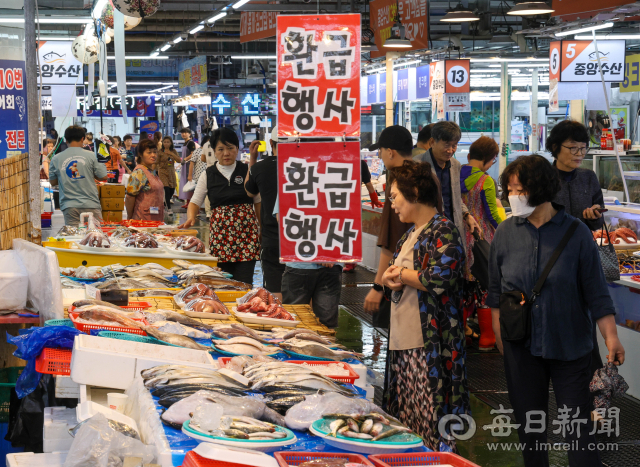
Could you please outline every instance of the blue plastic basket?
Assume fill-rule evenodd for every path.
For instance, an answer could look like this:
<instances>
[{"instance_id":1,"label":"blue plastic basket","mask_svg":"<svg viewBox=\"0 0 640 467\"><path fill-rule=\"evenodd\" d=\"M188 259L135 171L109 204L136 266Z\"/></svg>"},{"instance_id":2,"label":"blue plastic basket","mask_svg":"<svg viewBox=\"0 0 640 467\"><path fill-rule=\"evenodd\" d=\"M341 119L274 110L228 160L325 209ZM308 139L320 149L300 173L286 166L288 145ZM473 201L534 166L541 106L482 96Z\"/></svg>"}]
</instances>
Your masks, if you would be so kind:
<instances>
[{"instance_id":1,"label":"blue plastic basket","mask_svg":"<svg viewBox=\"0 0 640 467\"><path fill-rule=\"evenodd\" d=\"M45 321L45 327L52 326L65 326L73 328L74 327L73 322L69 319L51 319L53 320L49 320Z\"/></svg>"},{"instance_id":2,"label":"blue plastic basket","mask_svg":"<svg viewBox=\"0 0 640 467\"><path fill-rule=\"evenodd\" d=\"M133 334L102 330L98 332L98 336L103 337L130 341L150 344L163 345L172 345L149 336L142 336Z\"/></svg>"}]
</instances>

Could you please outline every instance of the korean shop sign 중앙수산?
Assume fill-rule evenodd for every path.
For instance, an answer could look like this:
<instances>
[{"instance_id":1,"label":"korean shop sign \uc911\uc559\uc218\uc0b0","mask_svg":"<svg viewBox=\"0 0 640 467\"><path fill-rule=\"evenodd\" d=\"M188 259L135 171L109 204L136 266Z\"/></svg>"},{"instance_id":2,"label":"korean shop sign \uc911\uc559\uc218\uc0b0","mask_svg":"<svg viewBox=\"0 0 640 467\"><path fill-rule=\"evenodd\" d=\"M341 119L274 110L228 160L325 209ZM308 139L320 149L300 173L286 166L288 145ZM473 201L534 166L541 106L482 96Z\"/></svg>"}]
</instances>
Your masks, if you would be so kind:
<instances>
[{"instance_id":1,"label":"korean shop sign \uc911\uc559\uc218\uc0b0","mask_svg":"<svg viewBox=\"0 0 640 467\"><path fill-rule=\"evenodd\" d=\"M606 82L620 82L624 81L625 53L625 40L597 40L597 53L595 43L589 40L563 40L550 42L549 63L549 81L556 79L561 82L597 82L601 81L598 59L598 54L602 70L602 74Z\"/></svg>"}]
</instances>

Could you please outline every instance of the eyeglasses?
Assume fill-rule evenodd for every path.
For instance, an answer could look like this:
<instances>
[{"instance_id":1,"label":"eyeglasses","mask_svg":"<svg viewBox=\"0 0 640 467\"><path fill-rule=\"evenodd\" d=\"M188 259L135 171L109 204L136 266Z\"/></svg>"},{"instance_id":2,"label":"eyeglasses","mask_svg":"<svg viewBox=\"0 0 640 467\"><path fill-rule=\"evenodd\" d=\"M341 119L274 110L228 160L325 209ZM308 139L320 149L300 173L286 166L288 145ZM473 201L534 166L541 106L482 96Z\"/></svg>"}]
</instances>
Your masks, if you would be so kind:
<instances>
[{"instance_id":1,"label":"eyeglasses","mask_svg":"<svg viewBox=\"0 0 640 467\"><path fill-rule=\"evenodd\" d=\"M396 197L392 196L388 196L390 197L388 198L391 204L394 204L395 202Z\"/></svg>"},{"instance_id":2,"label":"eyeglasses","mask_svg":"<svg viewBox=\"0 0 640 467\"><path fill-rule=\"evenodd\" d=\"M562 147L563 147L570 150L570 152L572 155L576 155L579 153L583 155L585 155L587 153L588 149L588 147L570 147L562 145Z\"/></svg>"}]
</instances>

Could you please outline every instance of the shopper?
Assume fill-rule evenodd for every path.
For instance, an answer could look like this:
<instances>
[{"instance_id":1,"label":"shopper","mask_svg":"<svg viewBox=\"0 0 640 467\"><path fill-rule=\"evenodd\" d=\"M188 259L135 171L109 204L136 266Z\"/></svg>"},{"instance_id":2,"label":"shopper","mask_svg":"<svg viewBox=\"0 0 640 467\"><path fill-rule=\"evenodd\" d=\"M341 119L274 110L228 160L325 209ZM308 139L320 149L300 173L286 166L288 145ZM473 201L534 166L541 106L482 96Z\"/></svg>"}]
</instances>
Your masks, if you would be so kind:
<instances>
[{"instance_id":1,"label":"shopper","mask_svg":"<svg viewBox=\"0 0 640 467\"><path fill-rule=\"evenodd\" d=\"M181 157L181 164L179 190L179 199L184 200L185 204L180 207L187 210L189 202L195 191L184 191L184 187L188 181L189 169L192 154L197 147L196 143L192 140L192 134L190 128L183 128L181 131L181 135L184 141Z\"/></svg>"},{"instance_id":2,"label":"shopper","mask_svg":"<svg viewBox=\"0 0 640 467\"><path fill-rule=\"evenodd\" d=\"M155 165L158 161L157 148L154 141L147 139L140 142L136 148L137 154L137 165L135 169L131 174L126 189L125 207L127 211L127 219L160 221L164 221L164 186L162 181L153 171Z\"/></svg>"},{"instance_id":3,"label":"shopper","mask_svg":"<svg viewBox=\"0 0 640 467\"><path fill-rule=\"evenodd\" d=\"M55 129L51 129L50 132L51 139L54 141L54 148L53 155L55 155L67 149L68 145L63 138L60 137L58 133ZM66 130L65 133L66 135Z\"/></svg>"},{"instance_id":4,"label":"shopper","mask_svg":"<svg viewBox=\"0 0 640 467\"><path fill-rule=\"evenodd\" d=\"M416 146L412 151L413 160L416 162L430 162L428 155L428 152L431 146L431 131L435 123L431 123L423 127L418 134L417 142Z\"/></svg>"},{"instance_id":5,"label":"shopper","mask_svg":"<svg viewBox=\"0 0 640 467\"><path fill-rule=\"evenodd\" d=\"M118 183L120 167L123 167L130 175L131 171L122 160L120 152L116 146L116 141L114 137L106 135L100 135L102 141L107 147L109 155L109 160L105 163L109 176L108 183Z\"/></svg>"},{"instance_id":6,"label":"shopper","mask_svg":"<svg viewBox=\"0 0 640 467\"><path fill-rule=\"evenodd\" d=\"M194 224L205 197L209 198L213 212L210 222L210 246L212 255L218 257L218 267L232 275L235 279L252 285L256 260L259 260L260 240L258 224L253 202L260 202L259 199L249 197L243 187L249 169L248 165L236 161L239 149L239 139L234 131L225 127L213 131L210 141L217 158L217 163L210 167L200 177L187 211L187 220L180 228L188 228Z\"/></svg>"},{"instance_id":7,"label":"shopper","mask_svg":"<svg viewBox=\"0 0 640 467\"><path fill-rule=\"evenodd\" d=\"M210 137L209 135L205 135L201 140L200 145L196 148L191 157L191 161L189 165L188 181L191 182L192 181L196 184L201 174L205 172L208 167L206 163L202 161L202 149L204 145L209 143Z\"/></svg>"},{"instance_id":8,"label":"shopper","mask_svg":"<svg viewBox=\"0 0 640 467\"><path fill-rule=\"evenodd\" d=\"M440 431L439 420L449 414L461 415L470 414L470 403L464 363L466 358L464 329L462 323L464 252L460 233L453 222L437 211L439 191L429 163L406 163L390 170L393 180L390 191L391 204L401 221L412 225L398 243L390 266L385 270L382 281L391 297L391 320L389 340L389 364L387 410L421 437L429 449L439 451L443 442L455 451L454 438Z\"/></svg>"},{"instance_id":9,"label":"shopper","mask_svg":"<svg viewBox=\"0 0 640 467\"><path fill-rule=\"evenodd\" d=\"M54 142L53 140L46 138L42 142L41 163L40 161L41 166L40 179L48 179L49 169L51 157L53 156Z\"/></svg>"},{"instance_id":10,"label":"shopper","mask_svg":"<svg viewBox=\"0 0 640 467\"><path fill-rule=\"evenodd\" d=\"M259 141L254 139L249 148L250 153L249 170L245 185L245 190L250 197L254 198L259 195L261 199L260 223L262 235L260 257L263 275L263 287L282 300L282 279L285 269L285 265L279 261L280 256L278 223L273 215L278 193L278 171L277 154L279 142L289 142L290 138L279 138L277 132L277 127L273 127L270 142L271 148L271 155L257 162Z\"/></svg>"},{"instance_id":11,"label":"shopper","mask_svg":"<svg viewBox=\"0 0 640 467\"><path fill-rule=\"evenodd\" d=\"M160 131L156 131L153 136L153 141L156 143L158 151L159 151L162 149L163 145L162 141L163 139L162 134Z\"/></svg>"},{"instance_id":12,"label":"shopper","mask_svg":"<svg viewBox=\"0 0 640 467\"><path fill-rule=\"evenodd\" d=\"M148 133L149 132L143 131L140 133L139 142L139 143L145 140L150 139Z\"/></svg>"},{"instance_id":13,"label":"shopper","mask_svg":"<svg viewBox=\"0 0 640 467\"><path fill-rule=\"evenodd\" d=\"M509 397L515 416L520 440L526 447L522 450L526 467L549 466L547 450L539 448L547 443L546 431L530 430L529 415L535 411L548 415L549 380L551 380L558 408L567 407L566 416L574 427L582 425L581 430L567 430L568 455L570 467L601 466L591 425L589 385L591 379L592 321L597 322L609 352L608 361L618 365L624 363L625 351L618 338L614 316L615 310L608 291L596 246L589 229L581 223L574 224L575 218L565 211L564 207L553 202L561 188L556 169L541 155L521 156L506 167L500 178L504 196L509 198L513 216L498 226L491 246L490 263L490 284L487 305L492 307L493 325L499 350L503 353ZM520 299L531 297L535 285L556 249L573 224L575 230L553 266L534 303L530 305L530 316L515 314ZM506 324L521 324L529 327L530 332L513 333L514 328ZM508 301L513 305L507 309L508 292L514 292L519 298ZM501 303L507 312L500 311Z\"/></svg>"},{"instance_id":14,"label":"shopper","mask_svg":"<svg viewBox=\"0 0 640 467\"><path fill-rule=\"evenodd\" d=\"M123 157L122 142L121 138L118 136L112 136L110 138L112 142L112 148L118 151L120 155L119 159L118 176L118 183L122 183L123 176L126 172L127 167Z\"/></svg>"},{"instance_id":15,"label":"shopper","mask_svg":"<svg viewBox=\"0 0 640 467\"><path fill-rule=\"evenodd\" d=\"M89 132L87 132L85 138L84 145L84 149L93 152L95 148L93 138L93 133Z\"/></svg>"},{"instance_id":16,"label":"shopper","mask_svg":"<svg viewBox=\"0 0 640 467\"><path fill-rule=\"evenodd\" d=\"M384 204L380 202L378 195L372 183L372 179L367 162L365 160L361 160L361 181L367 189L371 202L372 207L377 208L382 208Z\"/></svg>"},{"instance_id":17,"label":"shopper","mask_svg":"<svg viewBox=\"0 0 640 467\"><path fill-rule=\"evenodd\" d=\"M132 144L133 140L132 134L126 134L123 140L123 147L121 148L121 152L124 160L127 166L130 170L134 170L136 165L136 158L135 149Z\"/></svg>"},{"instance_id":18,"label":"shopper","mask_svg":"<svg viewBox=\"0 0 640 467\"><path fill-rule=\"evenodd\" d=\"M80 221L80 214L86 212L92 213L95 219L102 220L101 207L95 180L103 181L107 179L107 172L106 167L98 162L95 155L82 147L86 131L83 127L72 125L65 130L65 138L69 143L69 147L64 151L56 155L52 158L49 170L49 181L54 186L58 186L59 192L60 207L64 217L65 225L77 227Z\"/></svg>"},{"instance_id":19,"label":"shopper","mask_svg":"<svg viewBox=\"0 0 640 467\"><path fill-rule=\"evenodd\" d=\"M205 162L207 167L208 168L215 164L217 161L215 154L209 140L202 147L201 161ZM205 211L207 219L210 219L212 213L211 208L208 197L205 197Z\"/></svg>"},{"instance_id":20,"label":"shopper","mask_svg":"<svg viewBox=\"0 0 640 467\"><path fill-rule=\"evenodd\" d=\"M164 186L165 205L168 213L172 213L171 206L171 200L175 191L177 180L175 168L175 163L180 163L181 159L174 147L173 142L171 137L165 136L162 141L162 148L158 153L158 174Z\"/></svg>"}]
</instances>

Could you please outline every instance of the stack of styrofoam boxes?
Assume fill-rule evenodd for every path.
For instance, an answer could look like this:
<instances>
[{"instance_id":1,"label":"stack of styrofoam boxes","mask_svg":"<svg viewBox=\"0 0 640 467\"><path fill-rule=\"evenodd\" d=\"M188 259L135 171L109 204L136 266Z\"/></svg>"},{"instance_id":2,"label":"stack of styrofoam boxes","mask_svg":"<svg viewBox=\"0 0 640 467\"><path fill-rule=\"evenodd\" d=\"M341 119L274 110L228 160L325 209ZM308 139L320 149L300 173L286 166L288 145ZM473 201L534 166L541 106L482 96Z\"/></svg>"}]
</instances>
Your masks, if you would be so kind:
<instances>
[{"instance_id":1,"label":"stack of styrofoam boxes","mask_svg":"<svg viewBox=\"0 0 640 467\"><path fill-rule=\"evenodd\" d=\"M74 439L68 431L78 425L75 407L70 409L63 407L48 407L44 409L43 452L50 453L69 450Z\"/></svg>"},{"instance_id":2,"label":"stack of styrofoam boxes","mask_svg":"<svg viewBox=\"0 0 640 467\"><path fill-rule=\"evenodd\" d=\"M366 397L369 401L373 401L374 397L374 387L367 382L367 367L363 364L358 364L348 363L351 367L359 376L359 378L355 380L354 385L366 391Z\"/></svg>"},{"instance_id":3,"label":"stack of styrofoam boxes","mask_svg":"<svg viewBox=\"0 0 640 467\"><path fill-rule=\"evenodd\" d=\"M42 454L36 454L32 452L21 453L7 454L6 459L6 467L63 467L65 461L67 456L67 452L58 452Z\"/></svg>"}]
</instances>

